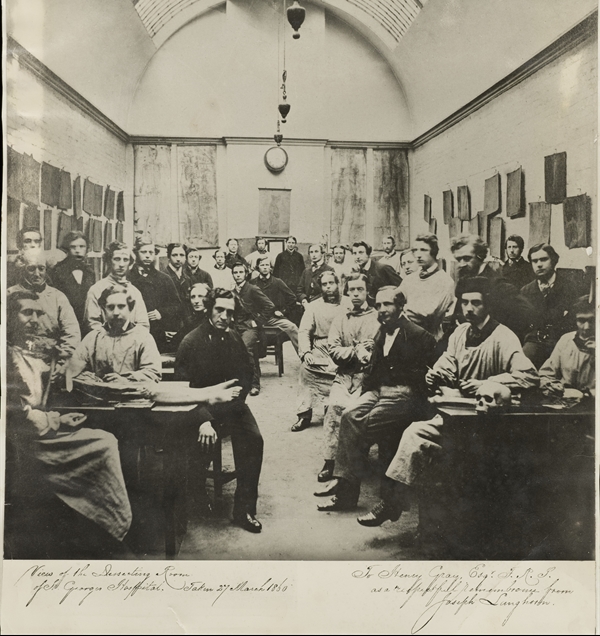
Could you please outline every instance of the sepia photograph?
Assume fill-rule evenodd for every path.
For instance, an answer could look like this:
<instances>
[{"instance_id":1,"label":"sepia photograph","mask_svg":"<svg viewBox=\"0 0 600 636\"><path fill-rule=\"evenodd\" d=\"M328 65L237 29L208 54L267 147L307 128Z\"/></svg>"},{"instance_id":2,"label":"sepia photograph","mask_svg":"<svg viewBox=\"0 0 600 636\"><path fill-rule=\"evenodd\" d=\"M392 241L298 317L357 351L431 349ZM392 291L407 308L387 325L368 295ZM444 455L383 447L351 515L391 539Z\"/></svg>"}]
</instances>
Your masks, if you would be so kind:
<instances>
[{"instance_id":1,"label":"sepia photograph","mask_svg":"<svg viewBox=\"0 0 600 636\"><path fill-rule=\"evenodd\" d=\"M5 0L3 14L2 371L3 574L0 601L4 633L87 633L316 633L595 633L597 487L595 373L598 152L598 3L594 0Z\"/></svg>"}]
</instances>

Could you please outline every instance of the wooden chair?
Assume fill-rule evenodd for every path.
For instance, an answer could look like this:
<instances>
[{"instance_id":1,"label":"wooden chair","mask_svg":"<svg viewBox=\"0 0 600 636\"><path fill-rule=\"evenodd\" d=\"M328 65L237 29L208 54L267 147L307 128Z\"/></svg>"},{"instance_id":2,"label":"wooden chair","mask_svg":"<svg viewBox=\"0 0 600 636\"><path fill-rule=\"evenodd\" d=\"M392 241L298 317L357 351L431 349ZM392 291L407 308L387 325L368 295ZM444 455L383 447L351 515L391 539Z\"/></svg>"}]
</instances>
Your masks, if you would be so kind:
<instances>
[{"instance_id":1,"label":"wooden chair","mask_svg":"<svg viewBox=\"0 0 600 636\"><path fill-rule=\"evenodd\" d=\"M237 478L236 471L224 471L222 464L222 442L223 438L219 436L214 446L212 457L212 467L207 470L205 474L207 479L212 479L213 483L214 501L213 503L215 511L221 511L224 505L223 492L223 486Z\"/></svg>"},{"instance_id":2,"label":"wooden chair","mask_svg":"<svg viewBox=\"0 0 600 636\"><path fill-rule=\"evenodd\" d=\"M277 327L264 327L264 333L266 341L267 355L272 353L275 357L275 361L278 366L278 374L280 378L284 373L283 344L285 341L289 339L286 333Z\"/></svg>"}]
</instances>

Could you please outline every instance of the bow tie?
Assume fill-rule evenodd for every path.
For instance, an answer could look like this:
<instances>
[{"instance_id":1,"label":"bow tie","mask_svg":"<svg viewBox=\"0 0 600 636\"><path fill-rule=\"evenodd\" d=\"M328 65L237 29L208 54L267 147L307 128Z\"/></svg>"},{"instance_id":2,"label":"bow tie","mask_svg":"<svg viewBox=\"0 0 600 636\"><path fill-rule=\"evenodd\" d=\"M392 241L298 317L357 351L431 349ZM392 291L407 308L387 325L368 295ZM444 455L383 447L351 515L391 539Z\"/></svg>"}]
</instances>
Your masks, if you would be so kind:
<instances>
[{"instance_id":1,"label":"bow tie","mask_svg":"<svg viewBox=\"0 0 600 636\"><path fill-rule=\"evenodd\" d=\"M554 285L553 283L548 283L540 281L539 281L538 285L540 290L545 297L549 294L552 289L553 289Z\"/></svg>"}]
</instances>

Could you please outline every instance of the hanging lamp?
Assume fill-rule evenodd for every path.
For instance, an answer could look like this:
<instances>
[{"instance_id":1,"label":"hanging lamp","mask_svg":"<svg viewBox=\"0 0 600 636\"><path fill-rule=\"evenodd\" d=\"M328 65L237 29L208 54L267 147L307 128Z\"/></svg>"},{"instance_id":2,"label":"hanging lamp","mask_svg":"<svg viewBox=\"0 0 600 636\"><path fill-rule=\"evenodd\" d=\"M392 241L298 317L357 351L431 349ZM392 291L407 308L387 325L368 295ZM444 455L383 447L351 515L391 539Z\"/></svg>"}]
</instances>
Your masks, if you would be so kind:
<instances>
[{"instance_id":1,"label":"hanging lamp","mask_svg":"<svg viewBox=\"0 0 600 636\"><path fill-rule=\"evenodd\" d=\"M299 39L300 35L298 31L305 19L306 11L304 7L300 6L296 0L294 0L293 4L287 8L287 18L290 24L294 30L293 39Z\"/></svg>"}]
</instances>

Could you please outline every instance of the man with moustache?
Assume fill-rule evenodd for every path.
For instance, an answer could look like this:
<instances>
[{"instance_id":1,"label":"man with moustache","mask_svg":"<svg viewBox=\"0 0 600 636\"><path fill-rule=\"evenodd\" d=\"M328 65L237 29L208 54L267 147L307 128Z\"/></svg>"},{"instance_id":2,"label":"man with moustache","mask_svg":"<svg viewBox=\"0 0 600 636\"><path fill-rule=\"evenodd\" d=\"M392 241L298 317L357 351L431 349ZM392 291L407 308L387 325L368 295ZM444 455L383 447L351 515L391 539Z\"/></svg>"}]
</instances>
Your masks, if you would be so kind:
<instances>
[{"instance_id":1,"label":"man with moustache","mask_svg":"<svg viewBox=\"0 0 600 636\"><path fill-rule=\"evenodd\" d=\"M387 286L379 289L376 296L375 307L381 327L375 337L371 364L365 375L362 385L362 394L358 401L342 415L333 479L323 490L315 494L322 496L334 495L331 499L317 507L320 512L351 510L357 506L361 482L366 472L366 451L371 444L378 442L380 455L386 465L396 449L401 435L411 422L422 417L427 407L425 375L429 366L433 364L435 352L435 340L431 334L408 320L402 313L405 302L404 295L395 287ZM386 490L393 485L388 479L381 483L382 496L387 497Z\"/></svg>"},{"instance_id":2,"label":"man with moustache","mask_svg":"<svg viewBox=\"0 0 600 636\"><path fill-rule=\"evenodd\" d=\"M383 239L383 245L384 255L379 259L379 263L391 266L395 270L397 274L401 275L400 255L395 248L395 240L393 236L388 236Z\"/></svg>"},{"instance_id":3,"label":"man with moustache","mask_svg":"<svg viewBox=\"0 0 600 636\"><path fill-rule=\"evenodd\" d=\"M93 285L88 292L84 315L84 328L86 332L94 329L99 330L103 329L104 319L102 309L99 303L99 299L104 290L110 287L119 286L124 287L130 297L134 300L134 304L131 316L131 322L150 330L150 324L145 304L141 292L128 279L128 274L135 261L130 249L124 242L114 241L105 250L103 259L109 273L102 279Z\"/></svg>"},{"instance_id":4,"label":"man with moustache","mask_svg":"<svg viewBox=\"0 0 600 636\"><path fill-rule=\"evenodd\" d=\"M155 265L157 250L153 240L149 237L138 237L134 249L136 261L129 275L129 280L141 293L145 304L150 325L150 333L154 338L160 352L165 352L171 350L167 337L180 329L184 315L184 309L180 302L177 290L170 276L156 269Z\"/></svg>"}]
</instances>

